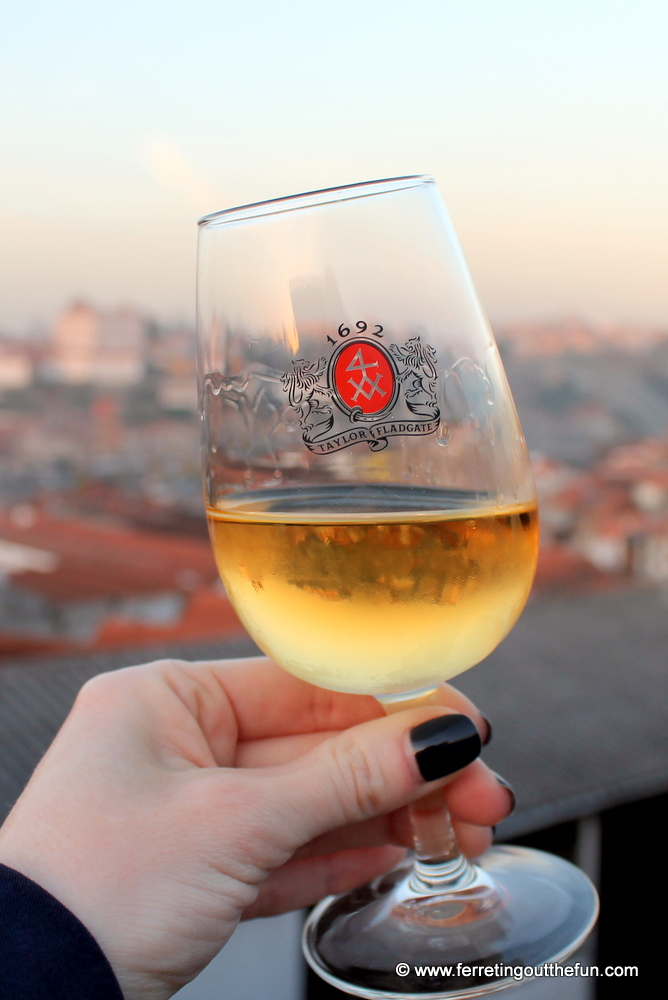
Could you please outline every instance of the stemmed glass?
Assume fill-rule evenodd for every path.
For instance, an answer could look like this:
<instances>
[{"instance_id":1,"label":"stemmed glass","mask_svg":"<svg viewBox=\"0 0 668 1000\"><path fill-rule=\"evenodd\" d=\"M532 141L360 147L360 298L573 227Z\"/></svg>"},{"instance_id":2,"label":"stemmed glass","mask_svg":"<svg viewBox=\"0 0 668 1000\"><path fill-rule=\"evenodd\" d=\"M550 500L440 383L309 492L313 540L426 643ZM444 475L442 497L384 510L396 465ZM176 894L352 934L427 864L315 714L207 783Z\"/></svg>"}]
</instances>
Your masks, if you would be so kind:
<instances>
[{"instance_id":1,"label":"stemmed glass","mask_svg":"<svg viewBox=\"0 0 668 1000\"><path fill-rule=\"evenodd\" d=\"M409 176L313 192L216 213L201 219L198 266L198 350L206 498L212 542L222 580L242 621L261 649L290 672L322 688L376 696L388 712L430 702L439 683L477 664L507 635L522 611L532 582L538 549L536 497L526 447L495 343L433 179L426 176ZM425 796L411 810L415 847L413 858L360 890L322 901L307 921L304 938L306 959L325 981L360 997L472 997L516 984L515 968L564 960L587 936L597 916L596 891L581 871L557 857L517 847L495 847L473 864L460 854L441 791Z\"/></svg>"}]
</instances>

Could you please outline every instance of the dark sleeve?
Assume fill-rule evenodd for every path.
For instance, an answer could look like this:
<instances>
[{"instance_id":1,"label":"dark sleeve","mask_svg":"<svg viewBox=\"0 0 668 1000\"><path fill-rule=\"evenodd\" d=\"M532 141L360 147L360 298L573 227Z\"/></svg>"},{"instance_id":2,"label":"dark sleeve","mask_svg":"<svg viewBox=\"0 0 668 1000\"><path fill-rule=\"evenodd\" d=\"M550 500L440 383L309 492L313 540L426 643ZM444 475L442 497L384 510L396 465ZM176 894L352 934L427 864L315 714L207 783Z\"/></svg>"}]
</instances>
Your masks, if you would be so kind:
<instances>
[{"instance_id":1,"label":"dark sleeve","mask_svg":"<svg viewBox=\"0 0 668 1000\"><path fill-rule=\"evenodd\" d=\"M123 1000L123 996L111 967L94 938L79 920L52 895L22 874L0 864L0 1000Z\"/></svg>"}]
</instances>

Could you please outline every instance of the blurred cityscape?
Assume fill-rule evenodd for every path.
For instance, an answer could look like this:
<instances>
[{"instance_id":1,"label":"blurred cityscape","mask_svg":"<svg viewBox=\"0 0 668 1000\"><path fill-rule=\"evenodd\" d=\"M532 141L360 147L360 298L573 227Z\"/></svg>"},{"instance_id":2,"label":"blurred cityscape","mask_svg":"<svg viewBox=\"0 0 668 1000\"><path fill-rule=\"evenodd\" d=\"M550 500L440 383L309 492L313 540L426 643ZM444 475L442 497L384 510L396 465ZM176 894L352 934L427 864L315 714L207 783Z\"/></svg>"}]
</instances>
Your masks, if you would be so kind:
<instances>
[{"instance_id":1,"label":"blurred cityscape","mask_svg":"<svg viewBox=\"0 0 668 1000\"><path fill-rule=\"evenodd\" d=\"M203 516L194 361L194 333L185 325L161 326L129 308L102 310L84 302L66 308L50 329L20 337L0 336L0 657L148 645L169 641L223 639L243 631L218 581ZM495 330L533 459L541 506L542 550L535 590L546 594L629 587L668 586L668 329L590 325L573 320L558 323L509 326Z\"/></svg>"}]
</instances>

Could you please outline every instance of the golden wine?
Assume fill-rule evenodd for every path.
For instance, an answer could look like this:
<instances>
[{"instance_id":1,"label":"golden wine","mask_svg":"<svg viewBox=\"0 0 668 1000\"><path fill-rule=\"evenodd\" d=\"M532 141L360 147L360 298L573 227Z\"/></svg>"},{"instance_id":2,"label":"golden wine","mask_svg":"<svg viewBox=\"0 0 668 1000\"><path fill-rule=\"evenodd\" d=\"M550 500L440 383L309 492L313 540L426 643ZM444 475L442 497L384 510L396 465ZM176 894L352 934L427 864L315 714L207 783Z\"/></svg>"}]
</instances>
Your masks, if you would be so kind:
<instances>
[{"instance_id":1,"label":"golden wine","mask_svg":"<svg viewBox=\"0 0 668 1000\"><path fill-rule=\"evenodd\" d=\"M350 486L320 498L289 491L272 493L269 502L256 493L251 502L208 508L209 526L217 564L228 594L248 632L268 655L290 672L320 687L349 692L384 695L425 690L473 666L490 653L511 629L523 609L533 580L538 548L538 525L536 505L462 507L467 498L434 490L410 491L406 488L366 487L363 492ZM453 506L433 509L439 501Z\"/></svg>"}]
</instances>

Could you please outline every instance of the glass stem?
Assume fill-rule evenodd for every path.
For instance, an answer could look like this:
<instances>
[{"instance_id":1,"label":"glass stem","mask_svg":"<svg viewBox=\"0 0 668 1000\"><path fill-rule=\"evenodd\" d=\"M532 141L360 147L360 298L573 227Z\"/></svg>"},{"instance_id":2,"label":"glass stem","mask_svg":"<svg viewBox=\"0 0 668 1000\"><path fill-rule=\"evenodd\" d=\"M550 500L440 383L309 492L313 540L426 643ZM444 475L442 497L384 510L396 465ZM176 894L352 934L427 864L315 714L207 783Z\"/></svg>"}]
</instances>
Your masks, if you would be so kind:
<instances>
[{"instance_id":1,"label":"glass stem","mask_svg":"<svg viewBox=\"0 0 668 1000\"><path fill-rule=\"evenodd\" d=\"M445 801L443 788L428 793L409 806L414 848L414 858L411 888L418 894L430 895L434 892L453 891L464 887L475 879L475 871L460 850ZM435 691L405 701L381 702L386 714L437 703Z\"/></svg>"}]
</instances>

